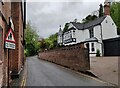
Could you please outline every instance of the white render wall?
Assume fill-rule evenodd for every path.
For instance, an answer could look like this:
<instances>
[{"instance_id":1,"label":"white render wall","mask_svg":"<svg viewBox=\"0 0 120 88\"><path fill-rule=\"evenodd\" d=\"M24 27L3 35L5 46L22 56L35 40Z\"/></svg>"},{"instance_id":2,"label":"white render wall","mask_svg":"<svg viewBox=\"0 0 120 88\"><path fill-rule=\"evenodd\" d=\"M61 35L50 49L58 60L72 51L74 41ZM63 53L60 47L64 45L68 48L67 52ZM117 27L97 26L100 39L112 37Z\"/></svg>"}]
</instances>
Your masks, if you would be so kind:
<instances>
[{"instance_id":1,"label":"white render wall","mask_svg":"<svg viewBox=\"0 0 120 88\"><path fill-rule=\"evenodd\" d=\"M89 38L89 30L85 29L87 30L78 30L78 28L75 32L75 34L76 42L79 43L85 41L85 39Z\"/></svg>"},{"instance_id":2,"label":"white render wall","mask_svg":"<svg viewBox=\"0 0 120 88\"><path fill-rule=\"evenodd\" d=\"M58 42L57 40L58 43L62 43L62 39L61 35L58 35L58 40L57 38Z\"/></svg>"},{"instance_id":3,"label":"white render wall","mask_svg":"<svg viewBox=\"0 0 120 88\"><path fill-rule=\"evenodd\" d=\"M98 25L94 27L94 37L96 37L97 38L99 43L96 42L95 45L95 51L96 53L98 48L100 51L101 56L102 54L102 47L101 42L102 44L101 35L101 29L100 25Z\"/></svg>"},{"instance_id":4,"label":"white render wall","mask_svg":"<svg viewBox=\"0 0 120 88\"><path fill-rule=\"evenodd\" d=\"M117 32L117 28L114 22L110 16L107 16L101 24L102 24L102 31L103 39L115 38L118 37ZM106 22L107 20L107 24ZM115 25L112 25L113 24Z\"/></svg>"}]
</instances>

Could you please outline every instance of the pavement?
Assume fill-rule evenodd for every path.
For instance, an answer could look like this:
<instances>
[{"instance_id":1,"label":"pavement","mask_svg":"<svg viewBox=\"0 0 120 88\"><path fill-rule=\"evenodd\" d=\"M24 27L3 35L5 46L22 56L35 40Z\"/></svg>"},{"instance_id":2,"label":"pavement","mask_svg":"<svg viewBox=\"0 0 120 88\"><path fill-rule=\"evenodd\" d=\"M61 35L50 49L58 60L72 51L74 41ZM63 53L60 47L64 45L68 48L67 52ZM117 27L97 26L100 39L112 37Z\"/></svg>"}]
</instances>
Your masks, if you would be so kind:
<instances>
[{"instance_id":1,"label":"pavement","mask_svg":"<svg viewBox=\"0 0 120 88\"><path fill-rule=\"evenodd\" d=\"M27 70L28 68L27 73L26 82L26 86L108 86L107 83L104 82L95 78L91 77L89 77L85 75L69 69L55 64L50 62L49 62L39 59L35 56L36 57L31 57L27 58Z\"/></svg>"},{"instance_id":2,"label":"pavement","mask_svg":"<svg viewBox=\"0 0 120 88\"><path fill-rule=\"evenodd\" d=\"M3 68L2 63L2 61L0 61L0 88L2 87L2 83L3 75L2 66Z\"/></svg>"},{"instance_id":3,"label":"pavement","mask_svg":"<svg viewBox=\"0 0 120 88\"><path fill-rule=\"evenodd\" d=\"M10 84L10 88L15 88L13 87L18 88L24 88L24 81L25 77L24 79L26 70L26 65L25 63L24 68L22 68L22 70L19 76L19 78L12 79L12 82Z\"/></svg>"},{"instance_id":4,"label":"pavement","mask_svg":"<svg viewBox=\"0 0 120 88\"><path fill-rule=\"evenodd\" d=\"M118 58L120 59L120 57L92 57L90 59L90 65L91 67L89 71L91 72L100 79L109 83L110 83L114 85L118 85Z\"/></svg>"}]
</instances>

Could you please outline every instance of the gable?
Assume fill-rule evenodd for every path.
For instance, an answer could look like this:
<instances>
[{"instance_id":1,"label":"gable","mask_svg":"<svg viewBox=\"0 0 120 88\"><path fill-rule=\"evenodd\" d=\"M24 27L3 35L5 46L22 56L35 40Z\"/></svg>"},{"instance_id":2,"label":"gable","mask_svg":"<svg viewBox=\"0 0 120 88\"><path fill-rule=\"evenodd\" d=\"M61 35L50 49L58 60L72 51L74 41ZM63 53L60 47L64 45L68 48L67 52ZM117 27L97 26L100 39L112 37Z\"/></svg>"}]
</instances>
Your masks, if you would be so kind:
<instances>
[{"instance_id":1,"label":"gable","mask_svg":"<svg viewBox=\"0 0 120 88\"><path fill-rule=\"evenodd\" d=\"M112 24L113 23L116 27L116 25L112 18L110 17L112 16L108 16L103 20L102 24L106 23L107 21L108 24Z\"/></svg>"},{"instance_id":2,"label":"gable","mask_svg":"<svg viewBox=\"0 0 120 88\"><path fill-rule=\"evenodd\" d=\"M69 23L69 25L68 30L72 28L77 29L72 23Z\"/></svg>"}]
</instances>

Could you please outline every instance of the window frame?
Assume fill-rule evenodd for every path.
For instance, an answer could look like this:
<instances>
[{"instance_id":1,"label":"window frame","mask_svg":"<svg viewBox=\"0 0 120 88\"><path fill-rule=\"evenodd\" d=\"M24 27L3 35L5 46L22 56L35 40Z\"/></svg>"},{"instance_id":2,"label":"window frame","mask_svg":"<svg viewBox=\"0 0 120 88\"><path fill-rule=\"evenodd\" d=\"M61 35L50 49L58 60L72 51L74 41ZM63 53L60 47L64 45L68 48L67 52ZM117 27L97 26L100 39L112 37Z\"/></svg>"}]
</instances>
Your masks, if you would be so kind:
<instances>
[{"instance_id":1,"label":"window frame","mask_svg":"<svg viewBox=\"0 0 120 88\"><path fill-rule=\"evenodd\" d=\"M94 52L95 50L94 43L91 43L91 51Z\"/></svg>"},{"instance_id":2,"label":"window frame","mask_svg":"<svg viewBox=\"0 0 120 88\"><path fill-rule=\"evenodd\" d=\"M90 38L94 37L94 32L93 28L89 30Z\"/></svg>"}]
</instances>

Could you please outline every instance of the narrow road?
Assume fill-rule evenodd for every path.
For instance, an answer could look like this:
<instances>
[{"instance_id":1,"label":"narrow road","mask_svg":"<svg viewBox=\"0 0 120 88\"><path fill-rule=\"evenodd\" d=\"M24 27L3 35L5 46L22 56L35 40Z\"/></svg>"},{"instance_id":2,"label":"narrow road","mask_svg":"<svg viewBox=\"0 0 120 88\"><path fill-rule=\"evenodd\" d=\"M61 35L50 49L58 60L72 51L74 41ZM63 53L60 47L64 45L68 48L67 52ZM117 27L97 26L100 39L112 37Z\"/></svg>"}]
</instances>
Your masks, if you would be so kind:
<instances>
[{"instance_id":1,"label":"narrow road","mask_svg":"<svg viewBox=\"0 0 120 88\"><path fill-rule=\"evenodd\" d=\"M69 70L57 65L43 60L37 59L37 57L35 56L33 57L31 57L27 58L27 62L26 60L27 66L27 73L26 82L26 86L105 86L106 84L97 80L91 78L77 73L73 71Z\"/></svg>"}]
</instances>

